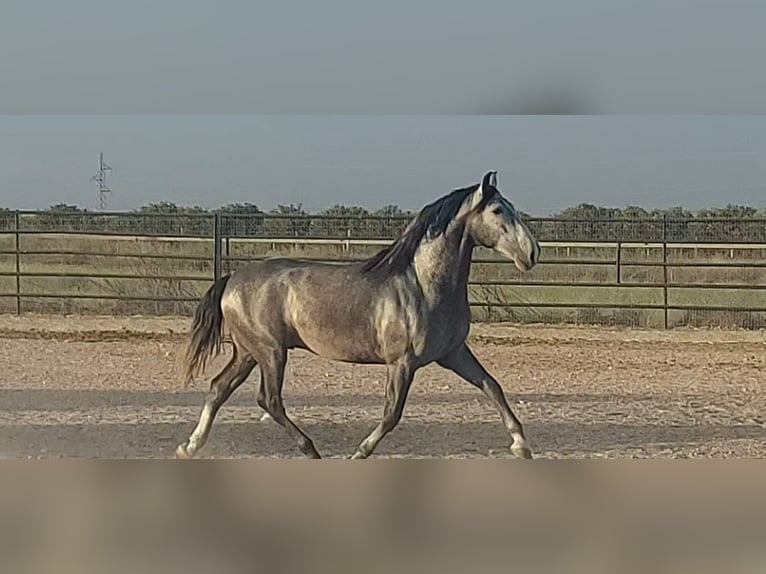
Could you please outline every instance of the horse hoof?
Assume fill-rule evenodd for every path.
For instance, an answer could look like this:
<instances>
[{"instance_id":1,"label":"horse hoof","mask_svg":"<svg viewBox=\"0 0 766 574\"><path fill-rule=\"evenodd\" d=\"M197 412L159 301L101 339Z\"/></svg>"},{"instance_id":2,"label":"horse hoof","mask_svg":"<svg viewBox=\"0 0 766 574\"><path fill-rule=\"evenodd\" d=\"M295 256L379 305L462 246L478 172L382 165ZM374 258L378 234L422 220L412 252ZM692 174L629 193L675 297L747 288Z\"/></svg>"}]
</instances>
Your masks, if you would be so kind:
<instances>
[{"instance_id":1,"label":"horse hoof","mask_svg":"<svg viewBox=\"0 0 766 574\"><path fill-rule=\"evenodd\" d=\"M193 458L193 455L189 453L187 447L186 442L178 446L175 452L175 459L189 459Z\"/></svg>"},{"instance_id":2,"label":"horse hoof","mask_svg":"<svg viewBox=\"0 0 766 574\"><path fill-rule=\"evenodd\" d=\"M510 450L517 458L526 459L533 459L532 454L530 449L525 446L513 445Z\"/></svg>"}]
</instances>

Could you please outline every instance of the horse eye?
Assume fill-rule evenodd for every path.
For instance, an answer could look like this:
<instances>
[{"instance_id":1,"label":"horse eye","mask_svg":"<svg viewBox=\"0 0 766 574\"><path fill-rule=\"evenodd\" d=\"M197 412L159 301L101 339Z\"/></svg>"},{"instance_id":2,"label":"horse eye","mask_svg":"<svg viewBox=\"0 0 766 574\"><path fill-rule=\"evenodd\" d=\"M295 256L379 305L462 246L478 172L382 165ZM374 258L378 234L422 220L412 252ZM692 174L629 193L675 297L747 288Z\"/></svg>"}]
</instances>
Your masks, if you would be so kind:
<instances>
[{"instance_id":1,"label":"horse eye","mask_svg":"<svg viewBox=\"0 0 766 574\"><path fill-rule=\"evenodd\" d=\"M493 215L494 214L500 214L502 210L502 208L501 207L497 207L492 210Z\"/></svg>"}]
</instances>

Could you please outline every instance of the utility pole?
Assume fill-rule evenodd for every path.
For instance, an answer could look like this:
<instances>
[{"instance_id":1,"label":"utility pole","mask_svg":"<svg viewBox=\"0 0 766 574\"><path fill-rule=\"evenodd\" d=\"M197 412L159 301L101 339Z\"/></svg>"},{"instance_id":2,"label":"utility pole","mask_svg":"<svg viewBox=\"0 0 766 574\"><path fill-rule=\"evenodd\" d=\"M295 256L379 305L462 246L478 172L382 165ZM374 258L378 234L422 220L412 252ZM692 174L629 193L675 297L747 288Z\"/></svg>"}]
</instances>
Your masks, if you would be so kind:
<instances>
[{"instance_id":1,"label":"utility pole","mask_svg":"<svg viewBox=\"0 0 766 574\"><path fill-rule=\"evenodd\" d=\"M95 181L97 183L99 195L99 207L102 211L106 209L108 200L108 195L112 193L106 182L106 172L112 171L112 168L104 162L103 155L103 151L99 155L99 169L97 174L91 178L91 182Z\"/></svg>"}]
</instances>

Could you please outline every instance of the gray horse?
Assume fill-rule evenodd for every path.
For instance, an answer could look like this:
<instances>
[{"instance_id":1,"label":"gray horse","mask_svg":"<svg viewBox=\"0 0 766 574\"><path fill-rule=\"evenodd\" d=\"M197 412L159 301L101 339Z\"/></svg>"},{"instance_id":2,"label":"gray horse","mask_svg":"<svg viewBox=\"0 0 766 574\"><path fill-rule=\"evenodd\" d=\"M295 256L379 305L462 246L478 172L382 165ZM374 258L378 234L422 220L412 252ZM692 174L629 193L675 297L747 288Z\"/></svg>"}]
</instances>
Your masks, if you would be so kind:
<instances>
[{"instance_id":1,"label":"gray horse","mask_svg":"<svg viewBox=\"0 0 766 574\"><path fill-rule=\"evenodd\" d=\"M277 258L252 263L218 280L204 295L195 312L185 363L187 385L204 368L209 358L221 352L223 339L229 339L234 350L230 361L213 380L198 423L188 440L178 446L176 457L192 458L207 441L216 412L258 365L262 376L256 403L295 439L305 457L321 458L310 438L287 416L281 395L288 349L300 348L333 360L388 366L383 419L359 446L352 458L366 458L398 423L416 370L434 361L483 391L499 412L512 441L511 452L520 458L532 458L521 424L510 408L498 382L485 370L466 344L471 318L468 297L468 281L474 246L483 245L514 261L516 267L525 272L536 266L541 248L512 205L498 191L495 171L486 173L481 183L457 190L424 207L392 244L365 261L337 264Z\"/></svg>"}]
</instances>

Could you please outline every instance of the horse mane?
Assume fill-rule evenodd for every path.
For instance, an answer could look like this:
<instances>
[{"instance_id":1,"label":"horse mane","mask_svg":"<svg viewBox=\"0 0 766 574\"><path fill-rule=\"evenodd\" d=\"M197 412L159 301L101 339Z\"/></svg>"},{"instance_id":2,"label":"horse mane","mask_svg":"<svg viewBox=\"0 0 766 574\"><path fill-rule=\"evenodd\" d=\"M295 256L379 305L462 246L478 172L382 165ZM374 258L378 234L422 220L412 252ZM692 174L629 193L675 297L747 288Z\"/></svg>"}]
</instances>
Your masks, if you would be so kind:
<instances>
[{"instance_id":1,"label":"horse mane","mask_svg":"<svg viewBox=\"0 0 766 574\"><path fill-rule=\"evenodd\" d=\"M466 199L477 190L480 184L476 184L463 188L457 189L427 205L419 212L395 241L362 263L362 273L380 278L391 276L402 272L408 268L412 262L418 247L424 238L430 240L444 233L459 211ZM481 203L484 205L498 192L494 186L488 186Z\"/></svg>"}]
</instances>

